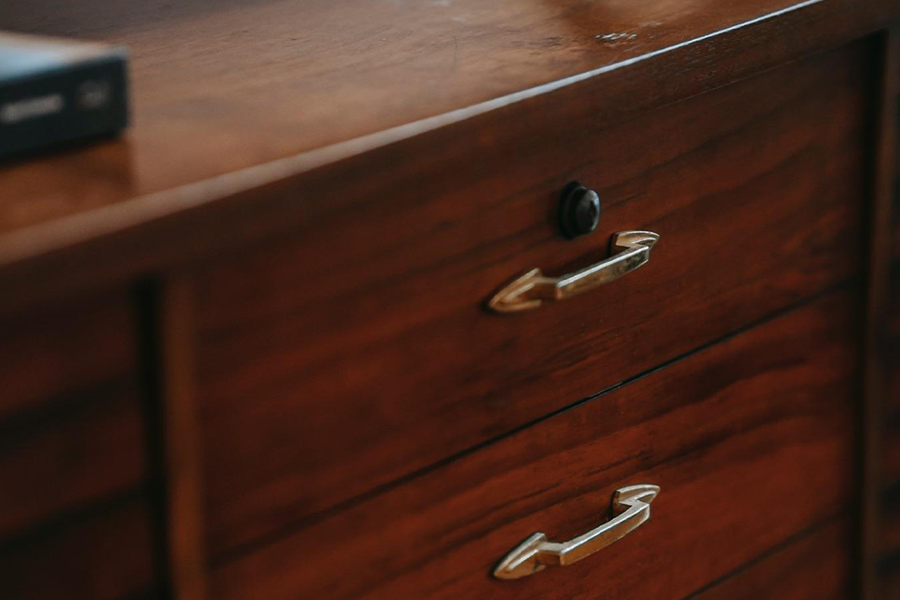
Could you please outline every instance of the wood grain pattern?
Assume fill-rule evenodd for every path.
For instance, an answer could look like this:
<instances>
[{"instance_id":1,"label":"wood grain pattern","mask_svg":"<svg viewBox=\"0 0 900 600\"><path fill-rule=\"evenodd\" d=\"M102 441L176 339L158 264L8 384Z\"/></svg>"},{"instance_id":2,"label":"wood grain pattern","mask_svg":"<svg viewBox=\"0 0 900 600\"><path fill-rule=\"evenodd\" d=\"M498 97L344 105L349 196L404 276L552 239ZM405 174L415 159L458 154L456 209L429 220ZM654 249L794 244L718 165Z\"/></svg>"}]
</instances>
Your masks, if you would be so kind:
<instances>
[{"instance_id":1,"label":"wood grain pattern","mask_svg":"<svg viewBox=\"0 0 900 600\"><path fill-rule=\"evenodd\" d=\"M0 585L5 599L12 600L122 600L140 597L158 597L159 590L153 593L153 571L151 527L146 504L136 498L110 508L101 515L95 515L48 532L44 535L10 547L0 547Z\"/></svg>"},{"instance_id":2,"label":"wood grain pattern","mask_svg":"<svg viewBox=\"0 0 900 600\"><path fill-rule=\"evenodd\" d=\"M900 449L897 438L900 419L900 374L896 368L900 363L900 266L897 262L898 236L898 168L898 109L900 98L900 30L892 29L882 35L877 84L879 88L875 133L872 197L869 213L869 245L867 261L867 316L863 359L865 365L863 465L863 496L861 506L861 597L865 600L882 600L894 596L887 595L890 583L879 569L887 556L900 549L900 522L898 518L897 483L900 476ZM894 500L886 502L886 495Z\"/></svg>"},{"instance_id":3,"label":"wood grain pattern","mask_svg":"<svg viewBox=\"0 0 900 600\"><path fill-rule=\"evenodd\" d=\"M691 600L754 600L762 598L769 600L831 600L854 597L851 586L853 567L847 549L853 546L850 519L841 519L830 522L792 544L769 555L725 581L699 594L690 596Z\"/></svg>"},{"instance_id":4,"label":"wood grain pattern","mask_svg":"<svg viewBox=\"0 0 900 600\"><path fill-rule=\"evenodd\" d=\"M878 552L877 557L881 558L893 556L900 556L900 483L886 484L881 491L881 509L879 521Z\"/></svg>"},{"instance_id":5,"label":"wood grain pattern","mask_svg":"<svg viewBox=\"0 0 900 600\"><path fill-rule=\"evenodd\" d=\"M132 47L135 125L125 140L0 167L0 279L9 292L0 297L1 304L20 306L37 296L61 289L82 288L112 276L126 277L186 255L206 254L235 244L235 237L256 236L291 225L298 215L284 206L308 200L314 172L330 165L332 180L374 176L395 151L402 157L390 161L394 170L414 159L422 142L432 149L458 144L487 145L504 121L539 122L551 113L557 122L615 123L644 110L706 91L810 53L838 46L900 17L900 2L744 0L710 11L709 0L613 2L527 0L430 2L231 1L227 3L93 0L63 7L21 0L6 0L0 8L1 26L34 32L97 37Z\"/></svg>"},{"instance_id":6,"label":"wood grain pattern","mask_svg":"<svg viewBox=\"0 0 900 600\"><path fill-rule=\"evenodd\" d=\"M474 158L465 140L459 150L465 166L450 170L422 149L428 168L407 179L390 178L356 197L340 194L287 239L197 269L198 385L203 420L211 553L216 555L535 419L739 328L858 273L866 94L861 86L866 49L859 47L841 53L822 56L647 115L644 119L602 131L574 123L552 135L548 123L531 123L528 131L495 146L495 151L512 158L499 170ZM479 305L506 280L536 265L555 275L602 258L610 233L626 229L651 229L663 235L649 265L603 289L525 315L488 315ZM574 243L562 240L552 224L558 191L573 178L597 189L604 205L599 231Z\"/></svg>"},{"instance_id":7,"label":"wood grain pattern","mask_svg":"<svg viewBox=\"0 0 900 600\"><path fill-rule=\"evenodd\" d=\"M855 365L859 302L850 294L838 294L774 320L619 389L550 418L497 443L221 566L213 575L213 596L222 599L328 597L332 599L443 598L547 599L628 598L680 599L801 531L837 513L849 502L853 482L854 406L859 374ZM494 563L522 539L539 529L554 539L568 539L599 524L614 488L634 483L656 483L662 487L649 522L606 551L570 567L551 569L523 580L502 582L488 576Z\"/></svg>"},{"instance_id":8,"label":"wood grain pattern","mask_svg":"<svg viewBox=\"0 0 900 600\"><path fill-rule=\"evenodd\" d=\"M119 289L54 303L38 305L4 318L0 322L0 380L3 392L0 396L0 421L23 411L44 410L48 404L63 404L87 390L102 386L111 381L134 382L136 377L136 318L129 296Z\"/></svg>"},{"instance_id":9,"label":"wood grain pattern","mask_svg":"<svg viewBox=\"0 0 900 600\"><path fill-rule=\"evenodd\" d=\"M154 564L155 542L151 532L150 483L138 363L137 316L132 295L116 288L85 297L58 299L54 305L38 305L0 322L0 527L0 596L17 600L36 600L56 598L112 600L151 590L155 579Z\"/></svg>"},{"instance_id":10,"label":"wood grain pattern","mask_svg":"<svg viewBox=\"0 0 900 600\"><path fill-rule=\"evenodd\" d=\"M172 595L179 600L204 600L207 596L207 561L205 544L203 506L204 482L201 464L200 448L202 431L200 427L196 391L194 387L194 350L193 340L194 318L193 292L190 280L179 273L169 273L159 294L159 302L163 391L162 398L167 513L166 536L168 543L168 569L171 574Z\"/></svg>"},{"instance_id":11,"label":"wood grain pattern","mask_svg":"<svg viewBox=\"0 0 900 600\"><path fill-rule=\"evenodd\" d=\"M6 0L0 10L0 21L5 29L106 40L131 46L136 125L126 143L133 155L118 177L105 169L79 177L72 167L65 173L89 189L60 189L35 180L34 174L46 171L42 162L19 165L2 179L5 187L23 198L0 216L0 232L42 221L55 212L52 206L64 197L90 208L111 196L156 191L369 135L599 69L616 70L662 50L672 49L657 74L680 79L679 88L694 86L690 71L708 68L722 79L739 74L743 53L755 56L754 71L765 66L765 56L799 46L813 46L835 32L835 17L854 10L861 26L875 13L897 14L898 4L888 0L880 10L863 10L864 2L831 2L829 7L801 6L794 0L746 0L731 3L727 10L710 11L707 0L683 0L675 8L667 1L598 3L589 1L503 0L486 4L477 0L456 0L446 3L303 0L261 2L198 0L188 3L93 0L62 8L56 3ZM44 161L48 165L74 167L81 156ZM101 153L91 165L114 167ZM629 94L629 104L644 102L639 94ZM192 40L172 49L172 39ZM731 73L714 68L719 60ZM714 33L715 41L697 39ZM688 41L689 49L672 48ZM794 29L805 26L810 36Z\"/></svg>"},{"instance_id":12,"label":"wood grain pattern","mask_svg":"<svg viewBox=\"0 0 900 600\"><path fill-rule=\"evenodd\" d=\"M143 483L146 473L144 450L144 433L137 401L133 391L122 393L120 389L96 391L96 397L70 410L54 414L46 422L26 423L16 420L0 424L0 538L7 537L61 513L77 509Z\"/></svg>"},{"instance_id":13,"label":"wood grain pattern","mask_svg":"<svg viewBox=\"0 0 900 600\"><path fill-rule=\"evenodd\" d=\"M50 306L39 306L0 323L0 468L0 539L15 535L46 520L141 485L147 475L145 461L145 434L142 422L136 347L137 318L129 295L115 289L99 295L76 299Z\"/></svg>"}]
</instances>

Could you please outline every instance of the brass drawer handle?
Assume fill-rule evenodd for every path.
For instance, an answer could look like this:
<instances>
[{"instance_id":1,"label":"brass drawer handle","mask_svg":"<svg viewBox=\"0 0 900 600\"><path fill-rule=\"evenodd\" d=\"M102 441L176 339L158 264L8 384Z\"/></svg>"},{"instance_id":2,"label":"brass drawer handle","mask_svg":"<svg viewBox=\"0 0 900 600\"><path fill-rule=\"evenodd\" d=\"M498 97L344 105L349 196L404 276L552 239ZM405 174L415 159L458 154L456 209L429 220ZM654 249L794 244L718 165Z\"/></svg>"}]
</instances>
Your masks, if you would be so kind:
<instances>
[{"instance_id":1,"label":"brass drawer handle","mask_svg":"<svg viewBox=\"0 0 900 600\"><path fill-rule=\"evenodd\" d=\"M517 579L543 570L546 565L567 566L580 560L619 540L648 520L650 516L650 505L661 489L655 485L635 485L617 489L612 498L612 512L614 518L596 528L569 541L561 543L547 542L545 534L541 532L535 533L504 557L494 570L493 575L501 579Z\"/></svg>"},{"instance_id":2,"label":"brass drawer handle","mask_svg":"<svg viewBox=\"0 0 900 600\"><path fill-rule=\"evenodd\" d=\"M544 300L562 300L605 284L641 267L649 261L651 249L660 237L657 233L646 231L625 231L614 234L610 243L613 252L618 249L618 253L600 262L557 278L545 277L539 268L529 271L512 282L492 297L487 305L491 310L502 313L523 311L538 308Z\"/></svg>"}]
</instances>

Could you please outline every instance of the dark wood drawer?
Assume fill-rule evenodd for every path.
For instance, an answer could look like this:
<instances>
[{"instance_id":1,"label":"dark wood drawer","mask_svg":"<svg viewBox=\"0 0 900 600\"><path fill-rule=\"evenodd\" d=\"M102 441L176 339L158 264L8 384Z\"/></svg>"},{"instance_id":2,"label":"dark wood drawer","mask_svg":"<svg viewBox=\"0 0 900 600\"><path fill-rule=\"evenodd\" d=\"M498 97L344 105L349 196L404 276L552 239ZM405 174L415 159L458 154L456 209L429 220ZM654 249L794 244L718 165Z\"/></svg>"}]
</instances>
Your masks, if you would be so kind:
<instances>
[{"instance_id":1,"label":"dark wood drawer","mask_svg":"<svg viewBox=\"0 0 900 600\"><path fill-rule=\"evenodd\" d=\"M121 290L32 309L0 321L0 490L0 594L5 598L31 600L58 598L112 600L152 592L155 584L154 565L156 544L153 540L145 423L143 417L135 300L129 292Z\"/></svg>"},{"instance_id":2,"label":"dark wood drawer","mask_svg":"<svg viewBox=\"0 0 900 600\"><path fill-rule=\"evenodd\" d=\"M138 598L160 598L161 589L154 588L151 521L146 505L142 499L128 498L75 522L30 537L10 547L0 546L0 588L7 600L134 600Z\"/></svg>"},{"instance_id":3,"label":"dark wood drawer","mask_svg":"<svg viewBox=\"0 0 900 600\"><path fill-rule=\"evenodd\" d=\"M858 273L866 103L863 52L854 49L813 58L645 115L640 120L599 131L590 122L522 127L518 137L475 144L465 164L429 166L383 188L366 189L329 212L310 197L310 224L292 238L197 269L197 345L210 548L215 561L241 545L298 524L329 507L476 446L742 328ZM503 282L535 266L556 275L603 258L612 232L631 229L649 229L662 235L647 266L601 289L521 315L489 315L482 304ZM559 191L573 178L598 190L604 208L598 232L575 241L563 241L552 222Z\"/></svg>"},{"instance_id":4,"label":"dark wood drawer","mask_svg":"<svg viewBox=\"0 0 900 600\"><path fill-rule=\"evenodd\" d=\"M0 389L0 490L0 541L68 511L79 511L91 504L142 486L145 476L145 434L141 414L136 332L137 320L130 296L122 292L35 309L29 314L0 321Z\"/></svg>"},{"instance_id":5,"label":"dark wood drawer","mask_svg":"<svg viewBox=\"0 0 900 600\"><path fill-rule=\"evenodd\" d=\"M103 388L111 382L125 382L134 385L137 364L136 321L132 300L127 293L116 291L105 295L73 299L50 306L42 306L0 319L0 382L4 390L0 397L0 420L27 412L43 411L90 395L94 389Z\"/></svg>"},{"instance_id":6,"label":"dark wood drawer","mask_svg":"<svg viewBox=\"0 0 900 600\"><path fill-rule=\"evenodd\" d=\"M0 486L4 491L0 496L0 540L66 511L79 510L90 504L143 485L145 476L144 433L136 397L117 389L96 398L38 420L15 419L0 425Z\"/></svg>"},{"instance_id":7,"label":"dark wood drawer","mask_svg":"<svg viewBox=\"0 0 900 600\"><path fill-rule=\"evenodd\" d=\"M482 598L549 599L628 598L681 599L804 531L840 513L850 501L853 481L855 370L854 315L859 304L842 292L790 313L540 423L311 526L225 564L214 573L214 597L231 599L258 598ZM609 548L566 568L553 567L519 580L499 581L489 576L496 562L528 535L543 530L554 542L569 539L603 522L614 489L644 482L661 486L649 521Z\"/></svg>"}]
</instances>

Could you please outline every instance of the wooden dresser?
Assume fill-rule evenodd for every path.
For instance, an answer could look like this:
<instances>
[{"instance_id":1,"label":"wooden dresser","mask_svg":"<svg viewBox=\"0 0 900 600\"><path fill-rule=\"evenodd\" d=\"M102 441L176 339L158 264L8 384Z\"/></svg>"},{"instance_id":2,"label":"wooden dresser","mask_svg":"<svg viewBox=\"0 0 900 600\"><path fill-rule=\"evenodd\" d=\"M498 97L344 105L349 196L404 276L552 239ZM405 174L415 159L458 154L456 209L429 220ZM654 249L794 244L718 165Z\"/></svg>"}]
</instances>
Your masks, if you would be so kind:
<instances>
[{"instance_id":1,"label":"wooden dresser","mask_svg":"<svg viewBox=\"0 0 900 600\"><path fill-rule=\"evenodd\" d=\"M900 599L900 209L900 120L900 0L224 0L1 1L0 29L112 41L130 47L133 124L125 137L0 163L0 596L12 599L343 600L753 600Z\"/></svg>"}]
</instances>

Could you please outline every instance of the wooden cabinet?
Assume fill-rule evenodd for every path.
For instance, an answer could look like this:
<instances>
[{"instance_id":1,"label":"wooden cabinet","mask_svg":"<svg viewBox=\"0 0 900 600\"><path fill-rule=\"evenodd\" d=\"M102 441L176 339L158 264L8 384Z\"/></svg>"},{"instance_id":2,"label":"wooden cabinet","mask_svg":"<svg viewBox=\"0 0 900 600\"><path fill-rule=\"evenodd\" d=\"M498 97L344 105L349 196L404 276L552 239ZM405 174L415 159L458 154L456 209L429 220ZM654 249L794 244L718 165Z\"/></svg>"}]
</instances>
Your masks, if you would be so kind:
<instances>
[{"instance_id":1,"label":"wooden cabinet","mask_svg":"<svg viewBox=\"0 0 900 600\"><path fill-rule=\"evenodd\" d=\"M459 188L430 199L411 191L358 197L360 220L335 216L296 230L287 242L255 248L197 270L197 322L198 400L202 417L211 553L217 555L411 472L490 440L689 352L858 275L861 270L861 209L866 98L859 79L867 54L864 47L823 55L656 112L649 118L581 136L591 148L574 163L534 186L511 177L509 189L497 192L460 168ZM631 229L650 229L661 235L648 265L606 287L526 313L502 316L485 309L486 300L512 277L537 266L557 275L604 259L613 233ZM567 179L595 186L604 210L598 231L572 242L564 239L551 219ZM623 148L644 148L681 131L678 141L647 156L614 157Z\"/></svg>"},{"instance_id":2,"label":"wooden cabinet","mask_svg":"<svg viewBox=\"0 0 900 600\"><path fill-rule=\"evenodd\" d=\"M87 2L52 9L42 0L11 0L0 7L1 26L44 34L102 38L131 46L135 122L126 137L0 164L0 578L0 588L16 598L343 599L547 599L890 598L898 557L896 399L896 219L890 215L898 164L895 134L900 68L900 2L743 0L714 9L703 1L628 3L458 0L432 3L310 2ZM658 233L646 264L571 298L550 298L529 312L498 314L489 299L532 268L554 278L612 260L611 238L626 230ZM610 542L628 517L640 525L594 554L511 581L493 575L502 558L536 531L563 543L610 522ZM575 181L595 191L601 207L596 231L571 239L560 232L560 196ZM660 486L659 493L632 514L612 501L617 490L641 484Z\"/></svg>"}]
</instances>

